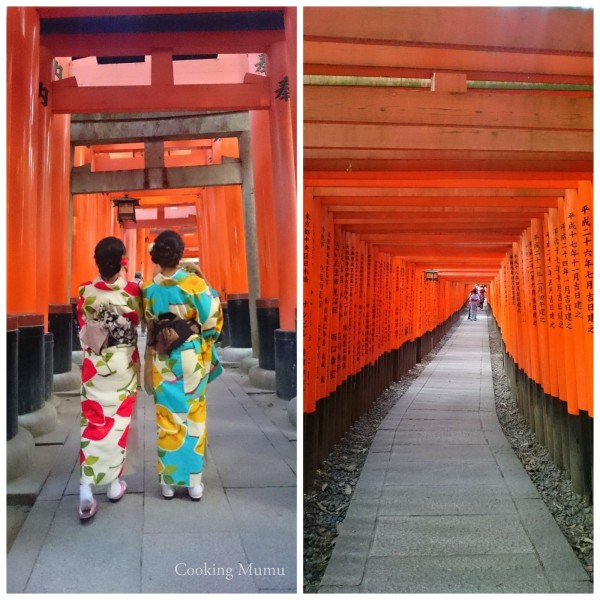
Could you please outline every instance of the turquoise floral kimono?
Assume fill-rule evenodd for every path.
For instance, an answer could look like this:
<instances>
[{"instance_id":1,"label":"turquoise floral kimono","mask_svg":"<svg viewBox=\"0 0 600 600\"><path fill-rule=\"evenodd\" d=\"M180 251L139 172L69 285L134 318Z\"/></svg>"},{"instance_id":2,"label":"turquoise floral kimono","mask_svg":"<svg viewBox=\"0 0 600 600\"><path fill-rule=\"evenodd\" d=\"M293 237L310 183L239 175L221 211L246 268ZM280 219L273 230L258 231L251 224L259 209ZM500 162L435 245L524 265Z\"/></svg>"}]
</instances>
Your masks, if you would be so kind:
<instances>
[{"instance_id":1,"label":"turquoise floral kimono","mask_svg":"<svg viewBox=\"0 0 600 600\"><path fill-rule=\"evenodd\" d=\"M168 355L161 355L153 351L152 380L156 414L158 441L158 465L159 483L189 487L201 484L206 440L206 390L208 382L223 372L214 346L223 325L223 317L219 295L199 276L180 269L169 278L160 273L143 287L144 314L150 328L158 319L158 314L170 312L184 319L195 319L201 326L201 334L191 335L183 344Z\"/></svg>"}]
</instances>

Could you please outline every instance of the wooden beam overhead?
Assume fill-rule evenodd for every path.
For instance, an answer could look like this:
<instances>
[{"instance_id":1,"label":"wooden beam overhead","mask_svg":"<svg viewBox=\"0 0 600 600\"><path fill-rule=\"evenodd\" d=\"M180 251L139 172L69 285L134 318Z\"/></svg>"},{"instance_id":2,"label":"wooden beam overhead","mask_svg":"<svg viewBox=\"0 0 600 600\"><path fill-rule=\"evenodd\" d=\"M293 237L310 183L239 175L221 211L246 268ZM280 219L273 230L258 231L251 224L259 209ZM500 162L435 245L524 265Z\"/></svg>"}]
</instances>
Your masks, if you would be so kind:
<instances>
[{"instance_id":1,"label":"wooden beam overhead","mask_svg":"<svg viewBox=\"0 0 600 600\"><path fill-rule=\"evenodd\" d=\"M510 52L502 52L477 49L454 49L449 53L446 48L383 44L355 43L344 41L304 41L304 74L310 74L428 78L434 72L464 72L470 80L479 80L593 84L593 57L589 55L558 55L554 52L541 53L521 52L517 49Z\"/></svg>"},{"instance_id":2,"label":"wooden beam overhead","mask_svg":"<svg viewBox=\"0 0 600 600\"><path fill-rule=\"evenodd\" d=\"M450 49L484 49L505 52L517 49L558 54L593 54L592 9L513 7L374 7L305 7L304 12L304 39L308 41L350 41L354 43L391 44L402 46L435 47Z\"/></svg>"},{"instance_id":3,"label":"wooden beam overhead","mask_svg":"<svg viewBox=\"0 0 600 600\"><path fill-rule=\"evenodd\" d=\"M428 188L432 187L443 188L537 188L561 190L572 188L577 189L579 181L592 179L592 173L534 172L388 172L330 172L310 171L305 173L304 180L307 187L318 187L329 186L333 187L376 188Z\"/></svg>"},{"instance_id":4,"label":"wooden beam overhead","mask_svg":"<svg viewBox=\"0 0 600 600\"><path fill-rule=\"evenodd\" d=\"M71 145L87 145L136 142L143 142L156 139L196 139L226 137L238 137L243 131L248 131L250 127L248 112L233 113L194 115L168 115L154 114L139 118L133 118L124 120L117 115L110 119L105 115L88 115L84 118L72 119L71 126Z\"/></svg>"},{"instance_id":5,"label":"wooden beam overhead","mask_svg":"<svg viewBox=\"0 0 600 600\"><path fill-rule=\"evenodd\" d=\"M464 94L444 92L426 92L394 87L314 86L304 86L304 123L318 122L337 123L371 123L465 127L560 130L593 130L593 98L576 98L556 96L533 96L529 94L496 94L474 91Z\"/></svg>"},{"instance_id":6,"label":"wooden beam overhead","mask_svg":"<svg viewBox=\"0 0 600 600\"><path fill-rule=\"evenodd\" d=\"M562 196L556 188L528 188L515 186L511 188L495 188L490 186L467 188L461 186L449 187L435 187L432 182L429 187L412 188L408 187L392 188L383 188L374 186L359 186L353 187L349 186L337 187L331 185L313 186L307 183L306 187L310 189L313 196L322 200L326 198L342 198L360 197L365 198L364 202L368 202L367 197L407 199L429 198L434 201L439 198L468 198L485 197L491 200L515 197L526 198L545 198Z\"/></svg>"},{"instance_id":7,"label":"wooden beam overhead","mask_svg":"<svg viewBox=\"0 0 600 600\"><path fill-rule=\"evenodd\" d=\"M593 136L591 131L536 130L501 128L434 127L416 125L358 124L304 123L304 142L308 147L346 148L430 149L484 151L543 152L549 149L562 148L566 152L593 152Z\"/></svg>"},{"instance_id":8,"label":"wooden beam overhead","mask_svg":"<svg viewBox=\"0 0 600 600\"><path fill-rule=\"evenodd\" d=\"M463 168L470 171L476 170L491 171L496 169L501 171L523 169L529 171L562 170L566 172L593 171L593 156L590 152L588 159L579 161L566 159L561 161L560 159L548 160L540 156L538 160L523 161L518 159L516 155L511 159L505 160L491 158L487 160L456 160L438 159L433 152L428 160L374 160L370 158L350 160L346 158L334 159L310 159L310 151L305 151L303 165L306 170L317 170L344 171L350 167L354 171L380 171L384 170L397 171L413 171L417 170L432 171L451 171ZM364 150L365 157L370 154L369 150Z\"/></svg>"},{"instance_id":9,"label":"wooden beam overhead","mask_svg":"<svg viewBox=\"0 0 600 600\"><path fill-rule=\"evenodd\" d=\"M271 90L268 78L261 78L265 81L255 83L178 85L160 84L133 86L120 86L117 93L114 86L99 87L95 86L81 87L63 84L63 80L52 83L52 110L54 114L129 113L152 112L164 110L175 111L242 111L268 109L270 105Z\"/></svg>"},{"instance_id":10,"label":"wooden beam overhead","mask_svg":"<svg viewBox=\"0 0 600 600\"><path fill-rule=\"evenodd\" d=\"M557 206L558 196L543 197L501 196L472 196L456 197L404 196L400 197L390 196L316 196L315 200L332 210L346 210L350 211L358 207L367 206L372 210L388 210L398 208L411 208L419 210L431 208L441 210L445 208L453 209L470 208L476 208L484 210L521 208L526 209L538 209L543 210Z\"/></svg>"},{"instance_id":11,"label":"wooden beam overhead","mask_svg":"<svg viewBox=\"0 0 600 600\"><path fill-rule=\"evenodd\" d=\"M135 222L131 221L125 221L121 226L125 229L146 229L157 228L170 229L176 227L197 227L196 219L195 215L190 217L182 218L168 218L146 219L139 219Z\"/></svg>"},{"instance_id":12,"label":"wooden beam overhead","mask_svg":"<svg viewBox=\"0 0 600 600\"><path fill-rule=\"evenodd\" d=\"M131 171L115 171L92 173L89 164L72 169L71 190L72 194L82 194L138 190L202 187L232 185L242 185L242 171L240 162L194 167L146 169Z\"/></svg>"}]
</instances>

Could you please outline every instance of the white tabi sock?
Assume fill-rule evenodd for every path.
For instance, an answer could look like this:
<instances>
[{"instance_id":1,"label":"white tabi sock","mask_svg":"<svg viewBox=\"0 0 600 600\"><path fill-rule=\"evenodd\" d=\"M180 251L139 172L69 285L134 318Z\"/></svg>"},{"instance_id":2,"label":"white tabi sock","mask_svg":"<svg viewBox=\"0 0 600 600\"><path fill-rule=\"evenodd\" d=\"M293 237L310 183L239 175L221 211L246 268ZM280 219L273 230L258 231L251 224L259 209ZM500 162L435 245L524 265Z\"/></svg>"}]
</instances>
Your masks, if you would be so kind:
<instances>
[{"instance_id":1,"label":"white tabi sock","mask_svg":"<svg viewBox=\"0 0 600 600\"><path fill-rule=\"evenodd\" d=\"M91 486L88 484L80 484L80 507L85 508L89 508L92 504L93 500L93 496Z\"/></svg>"}]
</instances>

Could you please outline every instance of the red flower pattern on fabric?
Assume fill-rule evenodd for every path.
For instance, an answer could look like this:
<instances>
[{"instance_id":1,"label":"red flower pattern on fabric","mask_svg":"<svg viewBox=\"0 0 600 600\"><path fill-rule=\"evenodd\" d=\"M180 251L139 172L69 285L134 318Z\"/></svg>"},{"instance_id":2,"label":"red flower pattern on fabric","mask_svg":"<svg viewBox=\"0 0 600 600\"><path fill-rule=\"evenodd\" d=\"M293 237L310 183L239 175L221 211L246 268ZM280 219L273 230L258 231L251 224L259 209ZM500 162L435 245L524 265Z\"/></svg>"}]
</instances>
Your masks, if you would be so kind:
<instances>
[{"instance_id":1,"label":"red flower pattern on fabric","mask_svg":"<svg viewBox=\"0 0 600 600\"><path fill-rule=\"evenodd\" d=\"M118 415L122 417L130 417L133 411L135 404L136 398L136 394L126 397L121 403L116 413Z\"/></svg>"},{"instance_id":2,"label":"red flower pattern on fabric","mask_svg":"<svg viewBox=\"0 0 600 600\"><path fill-rule=\"evenodd\" d=\"M81 295L80 295L78 300L77 307L77 317L79 325L80 328L84 326L85 324L85 320L83 319L82 308L84 304L85 298Z\"/></svg>"},{"instance_id":3,"label":"red flower pattern on fabric","mask_svg":"<svg viewBox=\"0 0 600 600\"><path fill-rule=\"evenodd\" d=\"M138 313L134 311L129 311L131 312L124 313L122 316L128 319L136 326L139 324L139 318Z\"/></svg>"},{"instance_id":4,"label":"red flower pattern on fabric","mask_svg":"<svg viewBox=\"0 0 600 600\"><path fill-rule=\"evenodd\" d=\"M134 282L128 282L124 289L125 292L134 297L138 296L142 293L138 284Z\"/></svg>"},{"instance_id":5,"label":"red flower pattern on fabric","mask_svg":"<svg viewBox=\"0 0 600 600\"><path fill-rule=\"evenodd\" d=\"M80 464L83 464L85 462L86 458L82 450L80 448Z\"/></svg>"},{"instance_id":6,"label":"red flower pattern on fabric","mask_svg":"<svg viewBox=\"0 0 600 600\"><path fill-rule=\"evenodd\" d=\"M94 285L97 289L99 289L107 291L112 291L112 288L107 284L103 281L99 280L101 281L97 281Z\"/></svg>"},{"instance_id":7,"label":"red flower pattern on fabric","mask_svg":"<svg viewBox=\"0 0 600 600\"><path fill-rule=\"evenodd\" d=\"M128 425L123 432L123 433L118 442L118 446L119 446L124 449L126 448L128 434L129 432L129 425Z\"/></svg>"},{"instance_id":8,"label":"red flower pattern on fabric","mask_svg":"<svg viewBox=\"0 0 600 600\"><path fill-rule=\"evenodd\" d=\"M86 427L82 433L82 438L91 440L96 441L104 439L108 434L114 425L115 419L111 417L106 417L103 425L96 425L91 423Z\"/></svg>"},{"instance_id":9,"label":"red flower pattern on fabric","mask_svg":"<svg viewBox=\"0 0 600 600\"><path fill-rule=\"evenodd\" d=\"M97 374L97 370L93 362L89 358L85 358L82 364L82 383L85 383L91 379Z\"/></svg>"},{"instance_id":10,"label":"red flower pattern on fabric","mask_svg":"<svg viewBox=\"0 0 600 600\"><path fill-rule=\"evenodd\" d=\"M99 402L92 400L87 399L87 400L82 401L81 405L82 411L82 415L86 420L95 425L100 425L104 424L106 418L104 413L103 408Z\"/></svg>"},{"instance_id":11,"label":"red flower pattern on fabric","mask_svg":"<svg viewBox=\"0 0 600 600\"><path fill-rule=\"evenodd\" d=\"M137 348L135 348L132 354L132 360L134 364L137 364L140 360L139 353Z\"/></svg>"}]
</instances>

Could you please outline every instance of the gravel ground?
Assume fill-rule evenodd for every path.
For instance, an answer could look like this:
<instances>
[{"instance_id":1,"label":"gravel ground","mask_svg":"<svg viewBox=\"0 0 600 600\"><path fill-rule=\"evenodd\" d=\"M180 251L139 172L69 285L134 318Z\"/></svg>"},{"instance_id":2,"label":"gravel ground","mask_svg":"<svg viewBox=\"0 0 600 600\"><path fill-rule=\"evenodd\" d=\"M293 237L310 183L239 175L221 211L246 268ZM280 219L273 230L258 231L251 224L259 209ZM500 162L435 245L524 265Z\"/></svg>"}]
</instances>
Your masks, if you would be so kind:
<instances>
[{"instance_id":1,"label":"gravel ground","mask_svg":"<svg viewBox=\"0 0 600 600\"><path fill-rule=\"evenodd\" d=\"M317 591L335 545L339 524L343 522L356 484L373 438L382 420L415 379L435 356L437 351L453 332L456 324L438 346L403 378L389 387L376 401L368 412L352 426L317 472L314 491L304 495L304 593L313 593ZM565 536L593 580L593 509L572 493L568 479L550 460L548 453L537 441L518 412L505 375L498 336L490 331L490 345L497 412L503 430L518 457L522 462Z\"/></svg>"}]
</instances>

